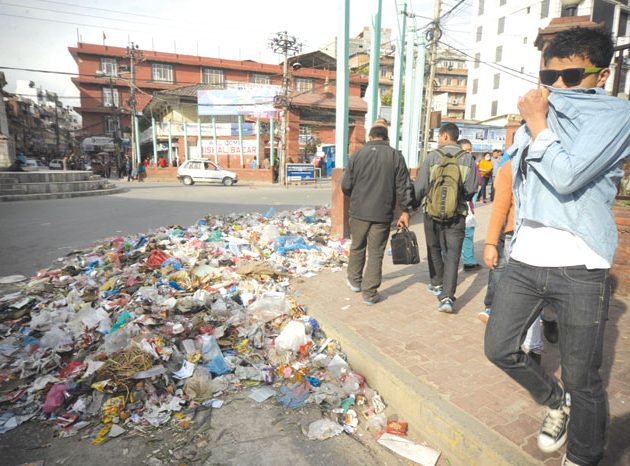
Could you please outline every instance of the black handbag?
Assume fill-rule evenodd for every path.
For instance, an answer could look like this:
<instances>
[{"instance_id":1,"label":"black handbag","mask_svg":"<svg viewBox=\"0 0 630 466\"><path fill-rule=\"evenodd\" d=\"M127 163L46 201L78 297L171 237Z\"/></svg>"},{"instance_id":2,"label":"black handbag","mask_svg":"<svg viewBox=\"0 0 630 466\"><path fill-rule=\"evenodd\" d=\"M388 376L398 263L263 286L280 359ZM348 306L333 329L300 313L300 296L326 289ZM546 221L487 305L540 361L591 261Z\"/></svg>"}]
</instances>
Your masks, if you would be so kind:
<instances>
[{"instance_id":1,"label":"black handbag","mask_svg":"<svg viewBox=\"0 0 630 466\"><path fill-rule=\"evenodd\" d=\"M417 240L415 233L405 228L399 229L391 236L391 250L393 263L398 265L402 264L407 265L412 264L416 264L420 262L419 252Z\"/></svg>"}]
</instances>

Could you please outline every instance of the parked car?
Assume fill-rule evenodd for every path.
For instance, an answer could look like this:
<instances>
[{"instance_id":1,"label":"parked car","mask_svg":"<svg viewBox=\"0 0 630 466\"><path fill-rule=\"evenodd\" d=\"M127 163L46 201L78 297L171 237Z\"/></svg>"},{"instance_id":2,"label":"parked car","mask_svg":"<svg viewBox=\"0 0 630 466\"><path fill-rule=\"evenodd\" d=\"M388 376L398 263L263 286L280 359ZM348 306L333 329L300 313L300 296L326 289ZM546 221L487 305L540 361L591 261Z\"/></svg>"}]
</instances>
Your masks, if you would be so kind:
<instances>
[{"instance_id":1,"label":"parked car","mask_svg":"<svg viewBox=\"0 0 630 466\"><path fill-rule=\"evenodd\" d=\"M26 159L26 162L23 163L21 168L26 171L36 171L40 170L40 164L37 160L33 159Z\"/></svg>"},{"instance_id":2,"label":"parked car","mask_svg":"<svg viewBox=\"0 0 630 466\"><path fill-rule=\"evenodd\" d=\"M52 169L63 169L63 160L61 159L52 159L49 164L49 168Z\"/></svg>"},{"instance_id":3,"label":"parked car","mask_svg":"<svg viewBox=\"0 0 630 466\"><path fill-rule=\"evenodd\" d=\"M206 159L193 159L185 162L178 168L177 175L178 179L185 185L192 185L197 182L212 182L221 183L226 186L230 186L238 182L238 177L236 173L224 169L213 162Z\"/></svg>"}]
</instances>

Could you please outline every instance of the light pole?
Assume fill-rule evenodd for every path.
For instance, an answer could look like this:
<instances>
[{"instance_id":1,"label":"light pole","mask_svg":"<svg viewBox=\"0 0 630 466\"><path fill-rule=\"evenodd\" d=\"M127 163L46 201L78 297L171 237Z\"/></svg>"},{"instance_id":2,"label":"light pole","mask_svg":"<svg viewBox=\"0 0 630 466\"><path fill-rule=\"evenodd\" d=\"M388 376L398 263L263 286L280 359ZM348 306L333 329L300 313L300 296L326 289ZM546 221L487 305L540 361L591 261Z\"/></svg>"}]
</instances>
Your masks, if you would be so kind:
<instances>
[{"instance_id":1,"label":"light pole","mask_svg":"<svg viewBox=\"0 0 630 466\"><path fill-rule=\"evenodd\" d=\"M276 36L269 41L269 46L275 53L282 54L284 58L283 65L283 79L282 100L281 104L283 109L281 136L281 143L282 149L279 155L279 183L283 185L286 183L287 138L287 134L289 101L288 96L290 74L289 76L288 60L289 52L296 54L300 52L302 47L295 36L291 36L285 31L276 34Z\"/></svg>"},{"instance_id":2,"label":"light pole","mask_svg":"<svg viewBox=\"0 0 630 466\"><path fill-rule=\"evenodd\" d=\"M140 161L141 154L140 147L140 140L136 109L137 99L136 101L135 76L135 63L142 58L142 53L139 49L138 45L133 42L127 47L127 53L126 58L129 58L131 79L130 82L130 95L129 102L132 114L131 123L132 165L134 169Z\"/></svg>"}]
</instances>

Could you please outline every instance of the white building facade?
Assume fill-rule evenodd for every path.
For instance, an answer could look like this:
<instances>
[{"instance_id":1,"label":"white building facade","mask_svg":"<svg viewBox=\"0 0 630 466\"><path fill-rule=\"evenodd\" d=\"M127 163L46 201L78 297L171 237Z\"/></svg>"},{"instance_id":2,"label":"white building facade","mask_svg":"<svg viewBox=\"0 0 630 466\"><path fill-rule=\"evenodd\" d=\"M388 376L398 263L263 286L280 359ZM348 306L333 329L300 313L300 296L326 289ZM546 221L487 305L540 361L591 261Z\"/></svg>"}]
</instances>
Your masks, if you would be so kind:
<instances>
[{"instance_id":1,"label":"white building facade","mask_svg":"<svg viewBox=\"0 0 630 466\"><path fill-rule=\"evenodd\" d=\"M540 62L540 52L534 44L540 28L545 28L553 18L562 16L566 11L559 0L473 0L472 21L472 61L469 67L465 116L469 120L484 121L501 115L518 114L517 99L531 89L537 87ZM615 1L611 0L582 0L577 7L577 16L588 16L595 22L605 22L607 29L611 31L616 39L616 45L626 44L630 39L629 7L628 0ZM628 81L626 76L622 75L622 89L627 93ZM612 87L612 77L608 83L608 87Z\"/></svg>"}]
</instances>

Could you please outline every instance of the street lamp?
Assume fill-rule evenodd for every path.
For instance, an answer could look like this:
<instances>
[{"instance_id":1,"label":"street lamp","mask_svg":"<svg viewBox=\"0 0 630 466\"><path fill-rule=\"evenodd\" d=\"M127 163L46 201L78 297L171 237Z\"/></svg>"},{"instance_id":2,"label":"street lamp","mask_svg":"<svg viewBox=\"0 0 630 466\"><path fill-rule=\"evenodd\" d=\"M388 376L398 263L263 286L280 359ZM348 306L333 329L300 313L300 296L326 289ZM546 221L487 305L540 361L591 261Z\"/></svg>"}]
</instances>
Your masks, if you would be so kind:
<instances>
[{"instance_id":1,"label":"street lamp","mask_svg":"<svg viewBox=\"0 0 630 466\"><path fill-rule=\"evenodd\" d=\"M581 0L561 0L561 4L565 7L563 13L566 12L566 15L562 13L562 16L576 16L577 14L578 5L583 1Z\"/></svg>"}]
</instances>

